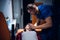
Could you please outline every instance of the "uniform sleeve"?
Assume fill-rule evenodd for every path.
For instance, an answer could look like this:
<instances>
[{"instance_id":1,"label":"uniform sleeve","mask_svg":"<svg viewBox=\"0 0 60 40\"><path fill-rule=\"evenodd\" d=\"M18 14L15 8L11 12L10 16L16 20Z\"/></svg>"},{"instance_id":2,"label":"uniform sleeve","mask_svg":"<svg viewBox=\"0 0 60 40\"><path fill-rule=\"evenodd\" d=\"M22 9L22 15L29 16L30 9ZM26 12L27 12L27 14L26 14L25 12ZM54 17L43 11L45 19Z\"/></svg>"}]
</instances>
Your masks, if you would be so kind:
<instances>
[{"instance_id":1,"label":"uniform sleeve","mask_svg":"<svg viewBox=\"0 0 60 40\"><path fill-rule=\"evenodd\" d=\"M50 16L52 16L52 13L51 6L42 6L41 13L44 19Z\"/></svg>"},{"instance_id":2,"label":"uniform sleeve","mask_svg":"<svg viewBox=\"0 0 60 40\"><path fill-rule=\"evenodd\" d=\"M52 16L52 11L50 9L47 9L43 10L42 14L44 19L50 16Z\"/></svg>"},{"instance_id":3,"label":"uniform sleeve","mask_svg":"<svg viewBox=\"0 0 60 40\"><path fill-rule=\"evenodd\" d=\"M47 5L42 5L38 6L38 8L40 11L41 12L40 17L45 19L46 18L50 16L52 16L51 6Z\"/></svg>"}]
</instances>

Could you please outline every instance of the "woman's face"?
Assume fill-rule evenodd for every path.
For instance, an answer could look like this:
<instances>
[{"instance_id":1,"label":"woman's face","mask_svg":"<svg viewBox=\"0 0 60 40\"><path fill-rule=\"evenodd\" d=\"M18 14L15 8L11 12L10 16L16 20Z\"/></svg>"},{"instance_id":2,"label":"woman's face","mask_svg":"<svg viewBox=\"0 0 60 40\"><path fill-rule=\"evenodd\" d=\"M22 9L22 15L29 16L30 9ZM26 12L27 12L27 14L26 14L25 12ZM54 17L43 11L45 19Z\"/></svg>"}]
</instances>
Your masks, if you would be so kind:
<instances>
[{"instance_id":1,"label":"woman's face","mask_svg":"<svg viewBox=\"0 0 60 40\"><path fill-rule=\"evenodd\" d=\"M25 30L26 28L26 32L28 30L29 32L30 28L29 25L26 25Z\"/></svg>"}]
</instances>

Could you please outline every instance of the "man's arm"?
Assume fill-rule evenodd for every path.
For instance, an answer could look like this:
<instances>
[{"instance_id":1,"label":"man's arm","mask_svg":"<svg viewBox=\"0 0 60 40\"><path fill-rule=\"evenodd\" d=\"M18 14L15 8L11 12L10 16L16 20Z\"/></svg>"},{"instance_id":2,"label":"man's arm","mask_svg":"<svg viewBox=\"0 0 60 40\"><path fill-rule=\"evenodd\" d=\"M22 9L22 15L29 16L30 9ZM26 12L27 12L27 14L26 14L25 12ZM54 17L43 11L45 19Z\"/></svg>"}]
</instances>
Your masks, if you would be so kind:
<instances>
[{"instance_id":1,"label":"man's arm","mask_svg":"<svg viewBox=\"0 0 60 40\"><path fill-rule=\"evenodd\" d=\"M51 27L52 27L52 21L51 17L48 17L44 20L47 22L41 25L35 27L38 29L40 28L41 29L45 29Z\"/></svg>"},{"instance_id":2,"label":"man's arm","mask_svg":"<svg viewBox=\"0 0 60 40\"><path fill-rule=\"evenodd\" d=\"M30 25L32 29L44 29L52 27L52 20L50 16L45 19L46 23L43 24L38 26L33 26L31 23Z\"/></svg>"}]
</instances>

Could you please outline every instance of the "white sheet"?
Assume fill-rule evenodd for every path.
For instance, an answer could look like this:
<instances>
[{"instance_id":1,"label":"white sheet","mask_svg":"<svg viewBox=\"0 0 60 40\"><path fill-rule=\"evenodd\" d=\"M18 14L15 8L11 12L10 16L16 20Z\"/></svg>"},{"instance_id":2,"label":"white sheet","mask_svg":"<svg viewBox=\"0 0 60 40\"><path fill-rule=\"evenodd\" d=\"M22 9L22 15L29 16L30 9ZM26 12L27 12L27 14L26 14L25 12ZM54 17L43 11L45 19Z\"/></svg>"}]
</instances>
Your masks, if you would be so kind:
<instances>
[{"instance_id":1,"label":"white sheet","mask_svg":"<svg viewBox=\"0 0 60 40\"><path fill-rule=\"evenodd\" d=\"M38 40L37 35L35 31L25 31L27 32L23 32L22 35L22 40Z\"/></svg>"}]
</instances>

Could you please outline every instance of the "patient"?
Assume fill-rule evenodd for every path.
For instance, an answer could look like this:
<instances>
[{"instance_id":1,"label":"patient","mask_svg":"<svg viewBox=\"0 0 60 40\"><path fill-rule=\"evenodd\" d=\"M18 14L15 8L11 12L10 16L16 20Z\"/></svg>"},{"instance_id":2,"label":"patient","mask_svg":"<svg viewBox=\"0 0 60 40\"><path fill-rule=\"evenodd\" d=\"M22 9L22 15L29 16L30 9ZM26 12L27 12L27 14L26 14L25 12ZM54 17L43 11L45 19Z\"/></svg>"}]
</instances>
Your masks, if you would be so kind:
<instances>
[{"instance_id":1,"label":"patient","mask_svg":"<svg viewBox=\"0 0 60 40\"><path fill-rule=\"evenodd\" d=\"M29 24L27 24L25 28L26 29L18 29L21 30L17 33L22 33L21 36L22 36L22 40L38 40L37 33L33 30L35 29L31 29ZM16 35L17 35L17 34L16 33Z\"/></svg>"},{"instance_id":2,"label":"patient","mask_svg":"<svg viewBox=\"0 0 60 40\"><path fill-rule=\"evenodd\" d=\"M34 29L31 29L31 28L28 23L24 29L18 29L16 35L16 36L20 33L27 31L34 31Z\"/></svg>"},{"instance_id":3,"label":"patient","mask_svg":"<svg viewBox=\"0 0 60 40\"><path fill-rule=\"evenodd\" d=\"M22 32L22 40L38 40L36 32L32 29L31 29L29 25L30 24L26 25L25 30L26 31Z\"/></svg>"}]
</instances>

